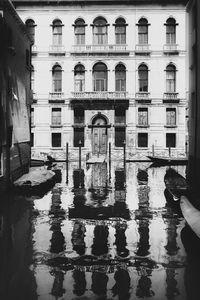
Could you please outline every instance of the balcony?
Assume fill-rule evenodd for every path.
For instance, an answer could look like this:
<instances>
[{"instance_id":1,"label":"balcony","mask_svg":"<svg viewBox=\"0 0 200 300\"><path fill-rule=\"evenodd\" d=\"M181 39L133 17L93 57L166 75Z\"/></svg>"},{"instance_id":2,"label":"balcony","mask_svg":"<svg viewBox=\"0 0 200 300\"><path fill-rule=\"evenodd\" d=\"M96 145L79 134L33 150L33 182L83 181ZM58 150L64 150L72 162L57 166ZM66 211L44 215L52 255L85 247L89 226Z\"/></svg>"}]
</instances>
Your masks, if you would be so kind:
<instances>
[{"instance_id":1,"label":"balcony","mask_svg":"<svg viewBox=\"0 0 200 300\"><path fill-rule=\"evenodd\" d=\"M76 45L72 46L71 53L72 54L77 55L92 54L90 55L96 54L100 55L104 54L104 55L108 53L109 54L113 53L114 54L118 54L116 53L127 55L129 55L129 51L127 49L127 45L123 44L105 45L105 44L103 45Z\"/></svg>"},{"instance_id":2,"label":"balcony","mask_svg":"<svg viewBox=\"0 0 200 300\"><path fill-rule=\"evenodd\" d=\"M135 54L144 55L149 55L151 53L150 46L149 44L137 44L135 47Z\"/></svg>"},{"instance_id":3,"label":"balcony","mask_svg":"<svg viewBox=\"0 0 200 300\"><path fill-rule=\"evenodd\" d=\"M53 92L49 93L49 103L63 103L65 102L64 97L64 93L60 92Z\"/></svg>"},{"instance_id":4,"label":"balcony","mask_svg":"<svg viewBox=\"0 0 200 300\"><path fill-rule=\"evenodd\" d=\"M64 56L66 52L65 47L62 45L51 45L49 48L49 54L52 55L56 55L56 56L60 55Z\"/></svg>"},{"instance_id":5,"label":"balcony","mask_svg":"<svg viewBox=\"0 0 200 300\"><path fill-rule=\"evenodd\" d=\"M83 105L83 104L89 108L94 106L97 110L97 106L100 109L106 108L110 110L113 105L115 106L122 105L126 107L127 108L129 103L128 94L127 92L123 92L117 91L113 92L103 91L95 91L93 92L72 92L71 104L75 105Z\"/></svg>"},{"instance_id":6,"label":"balcony","mask_svg":"<svg viewBox=\"0 0 200 300\"><path fill-rule=\"evenodd\" d=\"M178 93L176 92L167 92L163 94L163 103L179 103L180 99L178 97Z\"/></svg>"},{"instance_id":7,"label":"balcony","mask_svg":"<svg viewBox=\"0 0 200 300\"><path fill-rule=\"evenodd\" d=\"M177 54L179 53L178 46L177 44L165 44L163 48L163 52L166 54Z\"/></svg>"},{"instance_id":8,"label":"balcony","mask_svg":"<svg viewBox=\"0 0 200 300\"><path fill-rule=\"evenodd\" d=\"M135 99L138 103L142 103L146 104L147 103L151 103L150 93L148 92L139 92L135 94Z\"/></svg>"}]
</instances>

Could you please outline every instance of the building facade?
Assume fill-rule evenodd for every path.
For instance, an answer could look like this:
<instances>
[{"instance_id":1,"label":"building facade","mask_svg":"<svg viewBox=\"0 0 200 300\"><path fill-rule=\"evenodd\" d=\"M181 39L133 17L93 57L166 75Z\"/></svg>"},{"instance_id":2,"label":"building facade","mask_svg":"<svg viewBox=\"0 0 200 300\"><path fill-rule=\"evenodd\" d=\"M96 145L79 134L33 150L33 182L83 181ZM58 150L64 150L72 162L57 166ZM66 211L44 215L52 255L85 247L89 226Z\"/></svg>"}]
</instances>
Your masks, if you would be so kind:
<instances>
[{"instance_id":1,"label":"building facade","mask_svg":"<svg viewBox=\"0 0 200 300\"><path fill-rule=\"evenodd\" d=\"M121 158L125 143L128 158L143 158L154 150L155 154L168 155L169 147L173 156L185 155L186 131L186 59L185 22L186 16L185 1L94 1L67 1L52 1L13 1L21 17L26 24L34 41L32 49L32 87L34 94L34 103L32 107L32 152L34 156L48 153L59 158L65 155L65 147L68 142L71 157L78 155L78 148L81 144L84 154L106 155L110 144L113 157Z\"/></svg>"},{"instance_id":2,"label":"building facade","mask_svg":"<svg viewBox=\"0 0 200 300\"><path fill-rule=\"evenodd\" d=\"M199 182L200 156L200 107L199 103L200 89L199 83L200 77L200 56L199 52L200 44L200 6L199 2L195 0L190 0L192 1L188 1L187 10L187 33L188 59L188 63L187 67L189 71L188 73L189 93L188 92L189 103L189 158L188 177L190 184L196 192L198 192Z\"/></svg>"},{"instance_id":3,"label":"building facade","mask_svg":"<svg viewBox=\"0 0 200 300\"><path fill-rule=\"evenodd\" d=\"M30 160L30 103L31 96L30 81L30 77L31 71L30 67L31 57L30 47L31 43L30 39L27 33L27 29L17 14L13 5L9 0L3 0L0 4L0 189L4 190L9 183L28 171Z\"/></svg>"}]
</instances>

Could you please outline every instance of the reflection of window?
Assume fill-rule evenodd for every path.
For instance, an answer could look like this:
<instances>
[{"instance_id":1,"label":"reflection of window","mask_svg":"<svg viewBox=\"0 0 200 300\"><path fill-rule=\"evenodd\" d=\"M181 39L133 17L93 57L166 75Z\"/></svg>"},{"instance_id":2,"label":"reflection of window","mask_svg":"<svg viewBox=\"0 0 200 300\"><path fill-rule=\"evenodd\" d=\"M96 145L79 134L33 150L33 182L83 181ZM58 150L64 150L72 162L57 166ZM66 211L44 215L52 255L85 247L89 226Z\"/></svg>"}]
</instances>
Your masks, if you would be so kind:
<instances>
[{"instance_id":1,"label":"reflection of window","mask_svg":"<svg viewBox=\"0 0 200 300\"><path fill-rule=\"evenodd\" d=\"M31 126L34 126L34 108L31 108Z\"/></svg>"},{"instance_id":2,"label":"reflection of window","mask_svg":"<svg viewBox=\"0 0 200 300\"><path fill-rule=\"evenodd\" d=\"M28 31L28 33L30 37L32 42L34 43L35 37L35 26L36 26L34 21L32 19L28 19L25 23Z\"/></svg>"},{"instance_id":3,"label":"reflection of window","mask_svg":"<svg viewBox=\"0 0 200 300\"><path fill-rule=\"evenodd\" d=\"M176 109L174 108L166 108L166 125L172 126L176 125Z\"/></svg>"},{"instance_id":4,"label":"reflection of window","mask_svg":"<svg viewBox=\"0 0 200 300\"><path fill-rule=\"evenodd\" d=\"M138 23L138 43L141 44L148 44L148 22L145 18L141 18Z\"/></svg>"},{"instance_id":5,"label":"reflection of window","mask_svg":"<svg viewBox=\"0 0 200 300\"><path fill-rule=\"evenodd\" d=\"M126 44L126 24L124 19L123 18L119 18L116 20L115 27L115 34L116 44Z\"/></svg>"},{"instance_id":6,"label":"reflection of window","mask_svg":"<svg viewBox=\"0 0 200 300\"><path fill-rule=\"evenodd\" d=\"M115 87L116 91L126 91L126 69L124 65L122 64L118 64L115 69Z\"/></svg>"},{"instance_id":7,"label":"reflection of window","mask_svg":"<svg viewBox=\"0 0 200 300\"><path fill-rule=\"evenodd\" d=\"M138 125L143 125L145 126L146 125L147 127L148 123L148 108L138 108Z\"/></svg>"},{"instance_id":8,"label":"reflection of window","mask_svg":"<svg viewBox=\"0 0 200 300\"><path fill-rule=\"evenodd\" d=\"M74 72L75 88L74 86L75 92L84 91L85 89L85 69L83 65L80 64L76 66Z\"/></svg>"},{"instance_id":9,"label":"reflection of window","mask_svg":"<svg viewBox=\"0 0 200 300\"><path fill-rule=\"evenodd\" d=\"M107 89L107 68L105 64L103 63L97 63L93 68L93 85L94 91L106 91Z\"/></svg>"},{"instance_id":10,"label":"reflection of window","mask_svg":"<svg viewBox=\"0 0 200 300\"><path fill-rule=\"evenodd\" d=\"M141 64L138 69L138 73L139 85L139 92L148 92L148 68L145 64Z\"/></svg>"},{"instance_id":11,"label":"reflection of window","mask_svg":"<svg viewBox=\"0 0 200 300\"><path fill-rule=\"evenodd\" d=\"M176 69L174 65L171 64L167 66L166 71L166 92L175 92L176 90Z\"/></svg>"},{"instance_id":12,"label":"reflection of window","mask_svg":"<svg viewBox=\"0 0 200 300\"><path fill-rule=\"evenodd\" d=\"M62 26L63 26L61 21L59 20L55 20L53 23L52 27L53 29L53 45L61 45L62 43Z\"/></svg>"},{"instance_id":13,"label":"reflection of window","mask_svg":"<svg viewBox=\"0 0 200 300\"><path fill-rule=\"evenodd\" d=\"M138 133L138 147L148 147L148 134L146 133Z\"/></svg>"},{"instance_id":14,"label":"reflection of window","mask_svg":"<svg viewBox=\"0 0 200 300\"><path fill-rule=\"evenodd\" d=\"M115 127L115 146L118 147L123 147L124 145L124 143L126 139L126 134L125 127Z\"/></svg>"},{"instance_id":15,"label":"reflection of window","mask_svg":"<svg viewBox=\"0 0 200 300\"><path fill-rule=\"evenodd\" d=\"M107 21L102 17L98 17L100 18L95 19L93 23L93 43L98 45L107 44Z\"/></svg>"},{"instance_id":16,"label":"reflection of window","mask_svg":"<svg viewBox=\"0 0 200 300\"><path fill-rule=\"evenodd\" d=\"M74 128L74 147L79 147L79 142L81 142L81 146L84 147L84 128Z\"/></svg>"},{"instance_id":17,"label":"reflection of window","mask_svg":"<svg viewBox=\"0 0 200 300\"><path fill-rule=\"evenodd\" d=\"M52 108L52 119L51 121L52 125L61 125L61 108Z\"/></svg>"},{"instance_id":18,"label":"reflection of window","mask_svg":"<svg viewBox=\"0 0 200 300\"><path fill-rule=\"evenodd\" d=\"M84 109L80 108L75 108L74 111L74 124L84 124Z\"/></svg>"},{"instance_id":19,"label":"reflection of window","mask_svg":"<svg viewBox=\"0 0 200 300\"><path fill-rule=\"evenodd\" d=\"M84 20L80 19L79 19L75 21L74 29L75 33L75 44L78 45L84 45L85 43L85 24Z\"/></svg>"},{"instance_id":20,"label":"reflection of window","mask_svg":"<svg viewBox=\"0 0 200 300\"><path fill-rule=\"evenodd\" d=\"M31 66L31 88L33 92L35 89L35 75L34 68L35 67Z\"/></svg>"},{"instance_id":21,"label":"reflection of window","mask_svg":"<svg viewBox=\"0 0 200 300\"><path fill-rule=\"evenodd\" d=\"M165 26L166 24L166 44L175 44L176 42L176 22L174 18L169 18L166 23Z\"/></svg>"},{"instance_id":22,"label":"reflection of window","mask_svg":"<svg viewBox=\"0 0 200 300\"><path fill-rule=\"evenodd\" d=\"M166 133L166 147L170 148L169 147L175 148L176 146L176 134L174 133Z\"/></svg>"},{"instance_id":23,"label":"reflection of window","mask_svg":"<svg viewBox=\"0 0 200 300\"><path fill-rule=\"evenodd\" d=\"M53 92L61 92L62 90L62 70L60 65L55 65L53 68L52 72L53 80Z\"/></svg>"},{"instance_id":24,"label":"reflection of window","mask_svg":"<svg viewBox=\"0 0 200 300\"><path fill-rule=\"evenodd\" d=\"M61 133L52 133L52 147L61 147Z\"/></svg>"}]
</instances>

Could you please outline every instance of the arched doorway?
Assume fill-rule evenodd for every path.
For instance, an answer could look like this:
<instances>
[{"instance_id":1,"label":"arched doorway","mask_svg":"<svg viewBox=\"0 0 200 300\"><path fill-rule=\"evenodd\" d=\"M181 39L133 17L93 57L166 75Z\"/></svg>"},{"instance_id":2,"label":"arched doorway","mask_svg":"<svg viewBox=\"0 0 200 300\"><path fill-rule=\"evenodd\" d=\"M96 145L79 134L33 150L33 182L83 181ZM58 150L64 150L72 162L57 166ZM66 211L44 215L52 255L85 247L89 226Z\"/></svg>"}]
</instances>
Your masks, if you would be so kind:
<instances>
[{"instance_id":1,"label":"arched doorway","mask_svg":"<svg viewBox=\"0 0 200 300\"><path fill-rule=\"evenodd\" d=\"M92 150L93 154L98 155L102 155L107 153L107 122L106 118L100 115L98 115L93 119L92 126Z\"/></svg>"}]
</instances>

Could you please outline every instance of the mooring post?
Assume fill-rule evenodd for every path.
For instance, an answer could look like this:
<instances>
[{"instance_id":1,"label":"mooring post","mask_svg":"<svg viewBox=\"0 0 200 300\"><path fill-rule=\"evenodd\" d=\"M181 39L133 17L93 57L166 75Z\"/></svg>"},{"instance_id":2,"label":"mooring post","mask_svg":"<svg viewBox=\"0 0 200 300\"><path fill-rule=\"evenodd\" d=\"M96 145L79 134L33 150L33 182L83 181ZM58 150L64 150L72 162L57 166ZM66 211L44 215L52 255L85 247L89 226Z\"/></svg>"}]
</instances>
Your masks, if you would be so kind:
<instances>
[{"instance_id":1,"label":"mooring post","mask_svg":"<svg viewBox=\"0 0 200 300\"><path fill-rule=\"evenodd\" d=\"M69 159L68 154L69 156L68 149L68 143L66 143L66 183L68 183L68 169L69 171L68 166Z\"/></svg>"},{"instance_id":2,"label":"mooring post","mask_svg":"<svg viewBox=\"0 0 200 300\"><path fill-rule=\"evenodd\" d=\"M126 142L124 139L123 146L123 152L124 166L124 171L126 168Z\"/></svg>"},{"instance_id":3,"label":"mooring post","mask_svg":"<svg viewBox=\"0 0 200 300\"><path fill-rule=\"evenodd\" d=\"M79 140L79 169L81 172L81 144L82 146L81 140Z\"/></svg>"},{"instance_id":4,"label":"mooring post","mask_svg":"<svg viewBox=\"0 0 200 300\"><path fill-rule=\"evenodd\" d=\"M154 144L152 144L152 155L153 157L155 153L154 148Z\"/></svg>"},{"instance_id":5,"label":"mooring post","mask_svg":"<svg viewBox=\"0 0 200 300\"><path fill-rule=\"evenodd\" d=\"M169 147L169 157L171 157L171 147Z\"/></svg>"},{"instance_id":6,"label":"mooring post","mask_svg":"<svg viewBox=\"0 0 200 300\"><path fill-rule=\"evenodd\" d=\"M109 142L109 178L111 178L111 142Z\"/></svg>"}]
</instances>

